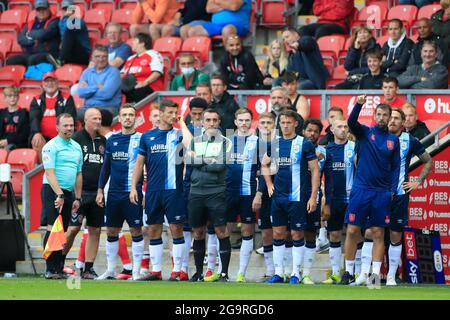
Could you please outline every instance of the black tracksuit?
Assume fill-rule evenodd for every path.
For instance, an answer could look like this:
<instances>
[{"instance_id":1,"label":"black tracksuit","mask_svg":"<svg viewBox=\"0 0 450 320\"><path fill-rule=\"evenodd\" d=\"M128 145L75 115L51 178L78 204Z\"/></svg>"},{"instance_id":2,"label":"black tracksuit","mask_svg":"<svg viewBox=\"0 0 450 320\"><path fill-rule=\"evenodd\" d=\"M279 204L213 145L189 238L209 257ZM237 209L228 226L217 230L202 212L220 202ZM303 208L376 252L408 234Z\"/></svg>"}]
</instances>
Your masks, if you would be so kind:
<instances>
[{"instance_id":1,"label":"black tracksuit","mask_svg":"<svg viewBox=\"0 0 450 320\"><path fill-rule=\"evenodd\" d=\"M233 56L228 53L222 56L219 67L221 74L225 76L229 89L238 90L248 90L262 88L263 76L257 64L253 55L249 51L243 50L239 55Z\"/></svg>"}]
</instances>

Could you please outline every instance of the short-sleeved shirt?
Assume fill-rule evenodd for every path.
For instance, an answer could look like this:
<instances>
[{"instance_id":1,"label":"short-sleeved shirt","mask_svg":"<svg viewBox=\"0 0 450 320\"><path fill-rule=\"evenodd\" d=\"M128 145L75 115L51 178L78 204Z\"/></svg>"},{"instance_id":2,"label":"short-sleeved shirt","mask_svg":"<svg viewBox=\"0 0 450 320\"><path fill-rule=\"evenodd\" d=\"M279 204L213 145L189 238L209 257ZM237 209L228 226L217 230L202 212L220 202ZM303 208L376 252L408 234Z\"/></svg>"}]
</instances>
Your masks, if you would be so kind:
<instances>
[{"instance_id":1,"label":"short-sleeved shirt","mask_svg":"<svg viewBox=\"0 0 450 320\"><path fill-rule=\"evenodd\" d=\"M108 60L110 64L114 59L119 58L121 58L124 62L119 68L119 69L123 67L128 58L132 55L132 51L129 45L123 42L118 45L119 46L113 47L110 45L107 46L108 50Z\"/></svg>"},{"instance_id":2,"label":"short-sleeved shirt","mask_svg":"<svg viewBox=\"0 0 450 320\"><path fill-rule=\"evenodd\" d=\"M314 146L311 141L301 136L297 136L292 139L277 138L278 147L274 150L278 153L273 155L271 149L268 149L267 155L277 162L278 169L274 179L274 196L284 198L290 201L307 201L311 187L311 180L308 162L317 159Z\"/></svg>"},{"instance_id":3,"label":"short-sleeved shirt","mask_svg":"<svg viewBox=\"0 0 450 320\"><path fill-rule=\"evenodd\" d=\"M45 144L42 150L42 161L45 169L54 169L59 186L64 190L73 191L75 185L77 173L82 172L83 157L82 150L79 144L72 139L66 140L62 138L58 135ZM44 173L43 184L49 184L46 176Z\"/></svg>"},{"instance_id":4,"label":"short-sleeved shirt","mask_svg":"<svg viewBox=\"0 0 450 320\"><path fill-rule=\"evenodd\" d=\"M184 166L183 159L182 135L180 130L173 128L169 130L163 130L156 128L143 134L140 141L139 154L146 157L147 181L147 187L146 192L151 191L172 190L176 189L182 191L183 175L183 170Z\"/></svg>"},{"instance_id":5,"label":"short-sleeved shirt","mask_svg":"<svg viewBox=\"0 0 450 320\"><path fill-rule=\"evenodd\" d=\"M164 70L164 65L162 56L157 51L153 50L149 50L139 56L136 54L128 58L125 64L121 70L122 74L133 74L136 78L137 82L142 82L146 80L153 72L158 72L163 76ZM162 76L149 85L155 91L160 91L164 90L164 86Z\"/></svg>"},{"instance_id":6,"label":"short-sleeved shirt","mask_svg":"<svg viewBox=\"0 0 450 320\"><path fill-rule=\"evenodd\" d=\"M225 10L227 9L214 13L213 13L211 21L214 24L229 24L238 25L244 27L248 30L251 28L249 28L250 20L250 16L252 8L251 0L244 0L242 5L237 11Z\"/></svg>"}]
</instances>

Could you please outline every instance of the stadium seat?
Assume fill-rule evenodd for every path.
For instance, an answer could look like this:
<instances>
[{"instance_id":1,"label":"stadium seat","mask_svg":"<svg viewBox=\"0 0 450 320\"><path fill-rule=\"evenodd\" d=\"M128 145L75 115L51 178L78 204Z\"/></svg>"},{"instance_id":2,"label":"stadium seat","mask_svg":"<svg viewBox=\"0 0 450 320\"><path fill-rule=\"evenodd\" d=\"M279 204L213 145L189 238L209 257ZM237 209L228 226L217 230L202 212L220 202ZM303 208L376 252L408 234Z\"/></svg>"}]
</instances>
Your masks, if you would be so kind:
<instances>
[{"instance_id":1,"label":"stadium seat","mask_svg":"<svg viewBox=\"0 0 450 320\"><path fill-rule=\"evenodd\" d=\"M5 60L8 52L11 50L12 44L12 40L10 39L4 39L0 38L0 59Z\"/></svg>"},{"instance_id":2,"label":"stadium seat","mask_svg":"<svg viewBox=\"0 0 450 320\"><path fill-rule=\"evenodd\" d=\"M436 12L442 9L443 8L439 5L441 4L429 4L431 5L426 5L422 7L418 10L417 16L417 20L419 20L422 18L431 18L432 15Z\"/></svg>"},{"instance_id":3,"label":"stadium seat","mask_svg":"<svg viewBox=\"0 0 450 320\"><path fill-rule=\"evenodd\" d=\"M317 42L322 55L322 58L331 60L333 66L336 66L337 64L339 54L344 48L345 43L346 39L344 35L331 35L329 36L325 36L318 39Z\"/></svg>"},{"instance_id":4,"label":"stadium seat","mask_svg":"<svg viewBox=\"0 0 450 320\"><path fill-rule=\"evenodd\" d=\"M77 109L83 107L84 105L84 99L80 98L77 94L73 94L75 95L72 95L75 105Z\"/></svg>"},{"instance_id":5,"label":"stadium seat","mask_svg":"<svg viewBox=\"0 0 450 320\"><path fill-rule=\"evenodd\" d=\"M20 107L29 111L30 109L30 105L34 97L38 96L42 92L40 88L26 88L22 90L21 91L19 97L18 104Z\"/></svg>"},{"instance_id":6,"label":"stadium seat","mask_svg":"<svg viewBox=\"0 0 450 320\"><path fill-rule=\"evenodd\" d=\"M387 15L388 9L387 5L372 4L363 8L362 8L358 15L357 20L352 23L352 27L351 32L353 32L356 27L362 24L365 24L372 28L377 30L381 30L382 24L385 19Z\"/></svg>"},{"instance_id":7,"label":"stadium seat","mask_svg":"<svg viewBox=\"0 0 450 320\"><path fill-rule=\"evenodd\" d=\"M116 5L114 1L112 0L92 0L90 4L90 8L93 9L103 9L111 12L115 10L116 9Z\"/></svg>"},{"instance_id":8,"label":"stadium seat","mask_svg":"<svg viewBox=\"0 0 450 320\"><path fill-rule=\"evenodd\" d=\"M418 9L415 5L398 5L391 8L388 13L386 20L383 23L382 30L382 34L386 34L389 22L391 20L395 18L401 20L403 23L405 28L409 30L409 28L413 25L415 20L416 20Z\"/></svg>"},{"instance_id":9,"label":"stadium seat","mask_svg":"<svg viewBox=\"0 0 450 320\"><path fill-rule=\"evenodd\" d=\"M212 48L212 43L209 37L200 36L198 37L192 37L185 39L183 43L181 48L181 52L190 52L200 59L203 67L206 63L210 61L210 55Z\"/></svg>"},{"instance_id":10,"label":"stadium seat","mask_svg":"<svg viewBox=\"0 0 450 320\"><path fill-rule=\"evenodd\" d=\"M181 50L182 44L183 42L181 38L177 37L163 37L154 41L153 46L153 50L155 50L161 53L165 53L170 57L171 61L174 61L175 57L176 57L178 52Z\"/></svg>"},{"instance_id":11,"label":"stadium seat","mask_svg":"<svg viewBox=\"0 0 450 320\"><path fill-rule=\"evenodd\" d=\"M11 166L11 180L14 191L16 195L20 197L22 193L22 179L24 174L34 168L37 162L38 158L37 152L33 149L20 148L11 151L8 156L7 161Z\"/></svg>"},{"instance_id":12,"label":"stadium seat","mask_svg":"<svg viewBox=\"0 0 450 320\"><path fill-rule=\"evenodd\" d=\"M10 65L0 68L0 85L12 85L19 86L20 83L24 76L26 69L24 66L20 65Z\"/></svg>"},{"instance_id":13,"label":"stadium seat","mask_svg":"<svg viewBox=\"0 0 450 320\"><path fill-rule=\"evenodd\" d=\"M118 9L125 9L134 10L137 4L137 0L120 0L118 4Z\"/></svg>"},{"instance_id":14,"label":"stadium seat","mask_svg":"<svg viewBox=\"0 0 450 320\"><path fill-rule=\"evenodd\" d=\"M6 102L3 94L4 87L0 87L0 109L2 108L6 108L7 104L6 106Z\"/></svg>"},{"instance_id":15,"label":"stadium seat","mask_svg":"<svg viewBox=\"0 0 450 320\"><path fill-rule=\"evenodd\" d=\"M4 149L0 149L0 163L6 163L8 154L8 151Z\"/></svg>"},{"instance_id":16,"label":"stadium seat","mask_svg":"<svg viewBox=\"0 0 450 320\"><path fill-rule=\"evenodd\" d=\"M388 35L384 35L380 37L376 37L378 38L376 40L378 44L379 44L382 48L384 44L388 41L389 37Z\"/></svg>"},{"instance_id":17,"label":"stadium seat","mask_svg":"<svg viewBox=\"0 0 450 320\"><path fill-rule=\"evenodd\" d=\"M327 88L334 88L336 85L337 84L342 82L347 78L346 71L343 65L340 65L333 69L330 79L327 82Z\"/></svg>"},{"instance_id":18,"label":"stadium seat","mask_svg":"<svg viewBox=\"0 0 450 320\"><path fill-rule=\"evenodd\" d=\"M18 9L19 10L23 10L24 12L28 12L33 10L32 2L30 1L12 1L10 0L8 4L8 10L14 10Z\"/></svg>"},{"instance_id":19,"label":"stadium seat","mask_svg":"<svg viewBox=\"0 0 450 320\"><path fill-rule=\"evenodd\" d=\"M23 52L22 49L22 48L17 41L17 39L13 39L12 44L11 51L7 54L7 58L8 57L12 55L21 54Z\"/></svg>"},{"instance_id":20,"label":"stadium seat","mask_svg":"<svg viewBox=\"0 0 450 320\"><path fill-rule=\"evenodd\" d=\"M291 7L292 1L277 0L261 0L259 13L261 17L259 25L261 26L275 28L280 28L285 27L289 25L289 20L291 16L295 19L297 18L297 13L294 6Z\"/></svg>"},{"instance_id":21,"label":"stadium seat","mask_svg":"<svg viewBox=\"0 0 450 320\"><path fill-rule=\"evenodd\" d=\"M55 73L59 80L60 86L64 86L69 87L78 82L80 78L83 69L84 68L79 65L69 64L65 64L65 65L57 69L56 69Z\"/></svg>"},{"instance_id":22,"label":"stadium seat","mask_svg":"<svg viewBox=\"0 0 450 320\"><path fill-rule=\"evenodd\" d=\"M163 56L164 69L163 78L163 87L165 90L169 90L170 88L170 84L171 78L170 80L171 71L170 73L171 67L171 61L167 56Z\"/></svg>"},{"instance_id":23,"label":"stadium seat","mask_svg":"<svg viewBox=\"0 0 450 320\"><path fill-rule=\"evenodd\" d=\"M112 22L116 22L120 24L127 30L129 30L129 27L132 21L132 16L133 10L129 9L118 9L113 12L111 19Z\"/></svg>"},{"instance_id":24,"label":"stadium seat","mask_svg":"<svg viewBox=\"0 0 450 320\"><path fill-rule=\"evenodd\" d=\"M8 10L2 13L0 17L0 30L3 32L11 32L15 34L17 37L17 35L27 19L27 12L20 9L15 9L17 10Z\"/></svg>"},{"instance_id":25,"label":"stadium seat","mask_svg":"<svg viewBox=\"0 0 450 320\"><path fill-rule=\"evenodd\" d=\"M98 30L100 33L100 37L102 35L106 25L110 20L111 18L111 13L112 12L107 9L103 8L94 8L87 11L86 12L84 18L86 24L88 29L91 30Z\"/></svg>"}]
</instances>

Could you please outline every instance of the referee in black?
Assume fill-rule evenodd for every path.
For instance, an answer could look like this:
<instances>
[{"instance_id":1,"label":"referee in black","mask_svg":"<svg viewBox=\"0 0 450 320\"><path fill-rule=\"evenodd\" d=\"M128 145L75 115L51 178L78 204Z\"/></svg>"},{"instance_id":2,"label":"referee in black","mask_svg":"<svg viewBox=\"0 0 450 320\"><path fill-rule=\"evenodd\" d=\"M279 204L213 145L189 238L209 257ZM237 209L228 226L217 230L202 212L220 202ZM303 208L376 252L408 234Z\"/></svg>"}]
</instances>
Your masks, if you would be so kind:
<instances>
[{"instance_id":1,"label":"referee in black","mask_svg":"<svg viewBox=\"0 0 450 320\"><path fill-rule=\"evenodd\" d=\"M44 145L42 152L42 160L45 171L41 193L42 205L42 215L44 215L47 222L47 231L44 238L44 249L48 240L53 224L57 218L61 209L64 230L66 231L68 227L71 214L77 212L80 206L82 187L82 172L83 155L80 145L71 138L74 132L74 119L72 115L67 113L61 113L56 120L57 136ZM65 277L63 271L65 257L62 250L57 251L53 251L46 261L46 268L45 279L60 279Z\"/></svg>"},{"instance_id":2,"label":"referee in black","mask_svg":"<svg viewBox=\"0 0 450 320\"><path fill-rule=\"evenodd\" d=\"M220 115L215 109L206 109L202 115L202 122L205 131L203 135L193 138L187 156L186 165L192 165L191 186L188 202L189 224L192 228L194 237L193 248L196 271L190 281L203 281L203 262L205 254L205 234L207 222L211 221L214 226L217 237L219 239L220 257L222 264L222 268L219 281L224 282L228 282L228 270L231 254L231 247L229 235L226 226L227 222L225 193L226 187L226 161L233 142L220 134Z\"/></svg>"}]
</instances>

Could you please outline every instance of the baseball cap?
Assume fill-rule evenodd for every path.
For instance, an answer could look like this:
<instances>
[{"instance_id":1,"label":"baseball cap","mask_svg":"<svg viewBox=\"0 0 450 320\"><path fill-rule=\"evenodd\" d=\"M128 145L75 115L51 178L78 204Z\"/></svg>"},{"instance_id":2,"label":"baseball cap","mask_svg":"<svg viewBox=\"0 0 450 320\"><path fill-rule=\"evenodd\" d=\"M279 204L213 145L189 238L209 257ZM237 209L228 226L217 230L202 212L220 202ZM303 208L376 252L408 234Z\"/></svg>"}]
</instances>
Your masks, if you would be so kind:
<instances>
[{"instance_id":1,"label":"baseball cap","mask_svg":"<svg viewBox=\"0 0 450 320\"><path fill-rule=\"evenodd\" d=\"M45 73L42 79L44 82L47 78L51 78L58 79L55 72L51 71L46 73Z\"/></svg>"},{"instance_id":2,"label":"baseball cap","mask_svg":"<svg viewBox=\"0 0 450 320\"><path fill-rule=\"evenodd\" d=\"M72 0L63 0L61 3L61 8L63 9L70 6L74 5L74 1Z\"/></svg>"},{"instance_id":3,"label":"baseball cap","mask_svg":"<svg viewBox=\"0 0 450 320\"><path fill-rule=\"evenodd\" d=\"M35 9L44 8L49 8L49 4L47 0L35 0Z\"/></svg>"}]
</instances>

